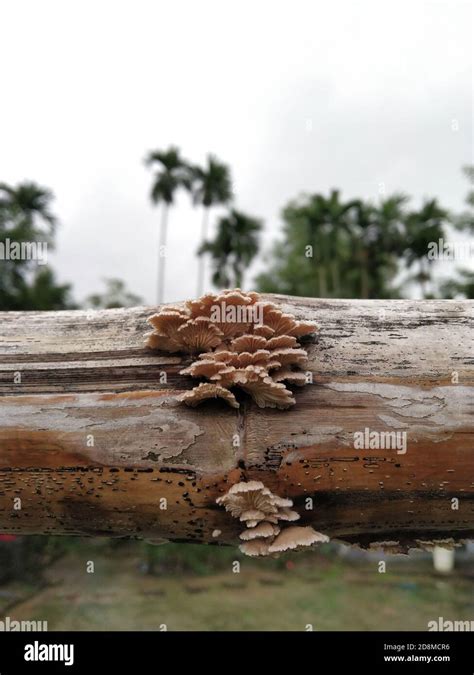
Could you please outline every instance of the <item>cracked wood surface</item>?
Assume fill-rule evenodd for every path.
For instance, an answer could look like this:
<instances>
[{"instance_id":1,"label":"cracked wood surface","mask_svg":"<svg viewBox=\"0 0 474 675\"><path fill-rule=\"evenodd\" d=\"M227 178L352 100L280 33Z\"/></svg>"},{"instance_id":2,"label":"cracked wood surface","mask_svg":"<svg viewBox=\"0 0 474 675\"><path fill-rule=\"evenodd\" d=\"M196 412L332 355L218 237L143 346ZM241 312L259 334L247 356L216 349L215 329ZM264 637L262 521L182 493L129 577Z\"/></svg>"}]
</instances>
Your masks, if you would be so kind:
<instances>
[{"instance_id":1,"label":"cracked wood surface","mask_svg":"<svg viewBox=\"0 0 474 675\"><path fill-rule=\"evenodd\" d=\"M473 303L468 301L345 301L266 296L300 319L316 321L320 332L303 341L309 357L307 369L313 373L313 384L295 389L297 405L287 411L257 408L248 398L238 411L219 401L188 409L175 398L196 383L178 372L191 362L188 357L151 352L144 347L145 320L157 308L33 313L0 312L0 531L9 532L133 536L213 543L212 531L222 531L216 542L235 543L241 526L214 502L234 481L259 478L278 495L292 498L304 524L309 524L333 538L364 545L371 542L398 541L403 549L417 539L474 538L474 376ZM354 432L365 430L406 432L407 451L354 448ZM21 497L21 511L14 508L14 497ZM451 509L453 496L459 499L459 509ZM314 509L306 510L307 497L312 497ZM160 509L160 498L167 498L167 510Z\"/></svg>"}]
</instances>

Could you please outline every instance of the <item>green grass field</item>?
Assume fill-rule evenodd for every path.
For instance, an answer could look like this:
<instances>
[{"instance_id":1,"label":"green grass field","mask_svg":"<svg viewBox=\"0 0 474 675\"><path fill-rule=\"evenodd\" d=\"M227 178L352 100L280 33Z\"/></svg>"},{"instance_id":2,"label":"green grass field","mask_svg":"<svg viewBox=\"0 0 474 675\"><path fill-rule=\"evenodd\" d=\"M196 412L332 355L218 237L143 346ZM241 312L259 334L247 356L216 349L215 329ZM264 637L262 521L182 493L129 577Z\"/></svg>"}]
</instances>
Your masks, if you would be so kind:
<instances>
[{"instance_id":1,"label":"green grass field","mask_svg":"<svg viewBox=\"0 0 474 675\"><path fill-rule=\"evenodd\" d=\"M428 621L440 617L462 620L474 618L474 579L465 568L448 577L434 575L430 560L400 562L400 558L388 558L386 574L378 573L376 562L356 562L321 553L288 556L277 561L257 561L241 558L234 549L219 550L214 547L190 547L172 545L154 548L155 574L144 574L143 545L130 543L124 546L111 547L92 543L78 548L74 548L45 571L43 587L16 581L0 589L0 613L19 620L48 620L48 630L159 630L163 623L170 630L305 630L310 623L315 630L426 630ZM240 573L232 573L232 561L240 559ZM94 574L86 571L88 560L94 562ZM217 556L219 570L212 570Z\"/></svg>"}]
</instances>

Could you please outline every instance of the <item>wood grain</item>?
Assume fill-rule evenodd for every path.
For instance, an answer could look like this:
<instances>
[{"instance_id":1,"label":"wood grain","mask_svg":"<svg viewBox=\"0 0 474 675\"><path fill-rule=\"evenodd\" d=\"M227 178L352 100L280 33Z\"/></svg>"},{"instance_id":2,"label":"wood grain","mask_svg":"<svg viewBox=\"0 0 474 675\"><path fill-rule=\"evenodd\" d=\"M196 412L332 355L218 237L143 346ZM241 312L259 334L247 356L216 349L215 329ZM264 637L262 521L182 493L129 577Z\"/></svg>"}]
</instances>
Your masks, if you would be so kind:
<instances>
[{"instance_id":1,"label":"wood grain","mask_svg":"<svg viewBox=\"0 0 474 675\"><path fill-rule=\"evenodd\" d=\"M178 374L190 359L144 349L145 319L157 308L32 313L0 312L0 532L43 533L160 537L181 541L236 543L240 526L214 500L239 479L260 479L279 495L293 498L302 520L333 538L364 545L371 542L398 541L405 548L418 539L452 538L456 540L474 537L474 352L473 327L474 303L467 301L346 301L267 296L297 318L316 321L320 331L304 342L314 383L295 390L297 405L288 411L260 409L246 398L238 411L220 402L209 402L192 410L175 399L195 382ZM399 455L396 449L355 449L354 432L365 430L406 432L407 452ZM459 499L459 509L452 509L453 498ZM211 533L217 529L223 533L216 539ZM22 509L13 508L19 496Z\"/></svg>"}]
</instances>

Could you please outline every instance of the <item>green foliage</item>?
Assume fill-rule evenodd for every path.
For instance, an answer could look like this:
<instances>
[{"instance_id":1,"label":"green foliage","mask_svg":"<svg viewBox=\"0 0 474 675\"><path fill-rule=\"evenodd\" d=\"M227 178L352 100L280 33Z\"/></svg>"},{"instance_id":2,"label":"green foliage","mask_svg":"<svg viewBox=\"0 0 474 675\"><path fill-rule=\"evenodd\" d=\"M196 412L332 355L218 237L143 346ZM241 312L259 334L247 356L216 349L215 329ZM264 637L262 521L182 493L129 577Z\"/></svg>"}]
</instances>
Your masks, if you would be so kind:
<instances>
[{"instance_id":1,"label":"green foliage","mask_svg":"<svg viewBox=\"0 0 474 675\"><path fill-rule=\"evenodd\" d=\"M206 575L216 571L228 569L234 560L242 560L246 557L233 547L223 547L188 543L184 544L170 543L156 546L142 541L142 551L144 558L146 572L150 574L158 574L162 576L178 575L190 573L198 575Z\"/></svg>"},{"instance_id":2,"label":"green foliage","mask_svg":"<svg viewBox=\"0 0 474 675\"><path fill-rule=\"evenodd\" d=\"M464 269L459 270L457 279L448 280L442 284L441 291L442 297L448 299L463 298L470 299L474 299L474 272Z\"/></svg>"},{"instance_id":3,"label":"green foliage","mask_svg":"<svg viewBox=\"0 0 474 675\"><path fill-rule=\"evenodd\" d=\"M34 535L30 535L22 537L17 537L15 541L0 542L0 584L15 579L34 581L41 581L42 570L50 564L67 550L70 538L66 537Z\"/></svg>"},{"instance_id":4,"label":"green foliage","mask_svg":"<svg viewBox=\"0 0 474 675\"><path fill-rule=\"evenodd\" d=\"M218 287L242 287L244 271L250 264L258 252L259 244L259 234L262 228L262 222L239 211L232 209L228 215L223 217L219 221L215 238L211 241L205 242L199 250L199 255L206 253L210 254L213 267L213 283Z\"/></svg>"},{"instance_id":5,"label":"green foliage","mask_svg":"<svg viewBox=\"0 0 474 675\"><path fill-rule=\"evenodd\" d=\"M413 279L419 283L422 291L422 296L426 297L426 286L431 280L431 269L432 261L428 258L427 253L430 242L436 242L445 235L445 225L449 219L447 211L440 207L436 199L426 200L420 210L408 213L404 219L405 231L405 237L404 256L409 269L416 263L418 269Z\"/></svg>"},{"instance_id":6,"label":"green foliage","mask_svg":"<svg viewBox=\"0 0 474 675\"><path fill-rule=\"evenodd\" d=\"M48 235L53 232L56 224L56 218L50 210L50 206L54 196L51 191L30 181L26 181L14 187L2 182L0 184L0 210L8 212L9 216L15 223L18 230L27 233L36 233L40 232L44 235ZM41 229L41 224L45 225L45 229Z\"/></svg>"},{"instance_id":7,"label":"green foliage","mask_svg":"<svg viewBox=\"0 0 474 675\"><path fill-rule=\"evenodd\" d=\"M86 300L86 305L96 309L102 308L105 309L125 307L130 307L142 304L142 298L134 294L127 289L125 284L122 280L114 278L103 279L106 287L104 294L91 294Z\"/></svg>"},{"instance_id":8,"label":"green foliage","mask_svg":"<svg viewBox=\"0 0 474 675\"><path fill-rule=\"evenodd\" d=\"M192 191L195 204L201 204L206 208L219 204L225 204L232 199L232 184L229 166L219 161L214 155L209 155L207 159L207 164L204 168L196 165L194 165L189 168L192 185Z\"/></svg>"},{"instance_id":9,"label":"green foliage","mask_svg":"<svg viewBox=\"0 0 474 675\"><path fill-rule=\"evenodd\" d=\"M155 168L155 172L150 195L151 200L155 204L163 202L168 206L173 204L176 193L179 188L191 189L191 179L189 171L189 164L181 157L179 148L172 146L166 151L159 150L151 151L145 160L145 164L150 167Z\"/></svg>"},{"instance_id":10,"label":"green foliage","mask_svg":"<svg viewBox=\"0 0 474 675\"><path fill-rule=\"evenodd\" d=\"M469 183L469 192L467 193L465 201L468 208L456 218L454 220L454 224L457 229L474 233L474 165L463 167L463 172Z\"/></svg>"},{"instance_id":11,"label":"green foliage","mask_svg":"<svg viewBox=\"0 0 474 675\"><path fill-rule=\"evenodd\" d=\"M5 248L12 242L19 244L39 243L49 249L53 248L53 238L57 221L50 208L53 196L50 191L32 182L25 182L13 187L1 182L0 187L0 244ZM0 264L0 310L50 310L70 308L74 306L70 297L70 285L57 285L52 269L44 265L39 265L37 260L29 259L1 259Z\"/></svg>"},{"instance_id":12,"label":"green foliage","mask_svg":"<svg viewBox=\"0 0 474 675\"><path fill-rule=\"evenodd\" d=\"M253 562L235 546L225 546L184 543L168 543L156 546L143 541L140 544L145 564L144 568L147 573L161 576L159 577L189 574L193 574L205 576L220 571L228 571L235 560L247 566ZM277 558L270 557L258 559L258 569L275 570L286 569L287 561L294 558L294 552L290 552L281 555ZM331 557L334 553L332 545L322 545L318 550L318 555ZM314 550L298 553L299 562L314 560Z\"/></svg>"},{"instance_id":13,"label":"green foliage","mask_svg":"<svg viewBox=\"0 0 474 675\"><path fill-rule=\"evenodd\" d=\"M171 146L168 150L164 151L159 150L150 152L145 160L145 164L150 167L156 167L150 195L151 200L153 204L162 204L162 219L160 227L159 255L157 300L160 304L164 299L166 257L165 253L168 219L168 209L174 203L174 199L178 189L183 188L189 191L192 187L192 179L190 173L189 163L181 158L180 151L177 147Z\"/></svg>"},{"instance_id":14,"label":"green foliage","mask_svg":"<svg viewBox=\"0 0 474 675\"><path fill-rule=\"evenodd\" d=\"M442 285L441 289L442 297L449 298L463 297L467 299L474 299L474 273L466 269L457 270L457 278L449 280ZM470 187L465 200L467 207L465 211L458 216L453 218L453 222L456 229L460 231L465 231L470 234L474 234L474 166L464 166L463 171L469 182Z\"/></svg>"},{"instance_id":15,"label":"green foliage","mask_svg":"<svg viewBox=\"0 0 474 675\"><path fill-rule=\"evenodd\" d=\"M29 284L22 284L22 291L19 297L20 309L31 311L47 311L69 309L73 309L77 306L71 301L71 284L65 284L61 285L56 282L54 273L50 267L44 267L36 272L33 276Z\"/></svg>"},{"instance_id":16,"label":"green foliage","mask_svg":"<svg viewBox=\"0 0 474 675\"><path fill-rule=\"evenodd\" d=\"M320 194L308 195L289 203L283 211L283 240L275 244L268 260L268 271L259 275L257 283L259 291L318 297L365 298L397 298L401 290L395 286L395 278L404 260L409 267L417 263L420 268L416 277L424 293L424 285L429 276L425 263L428 243L442 236L443 226L448 221L448 214L433 200L425 203L420 211L406 211L407 197L402 194L395 194L381 200L376 204L359 199L346 202L341 201L339 191L333 189L328 198Z\"/></svg>"},{"instance_id":17,"label":"green foliage","mask_svg":"<svg viewBox=\"0 0 474 675\"><path fill-rule=\"evenodd\" d=\"M200 248L202 247L207 237L207 232L210 207L215 205L228 203L232 198L232 187L230 171L229 167L220 161L213 155L209 155L207 159L207 164L204 168L197 166L190 166L189 169L192 186L192 191L194 204L202 204L204 208L201 235L201 241ZM198 297L202 294L204 285L204 255L201 254L198 265L197 292Z\"/></svg>"}]
</instances>

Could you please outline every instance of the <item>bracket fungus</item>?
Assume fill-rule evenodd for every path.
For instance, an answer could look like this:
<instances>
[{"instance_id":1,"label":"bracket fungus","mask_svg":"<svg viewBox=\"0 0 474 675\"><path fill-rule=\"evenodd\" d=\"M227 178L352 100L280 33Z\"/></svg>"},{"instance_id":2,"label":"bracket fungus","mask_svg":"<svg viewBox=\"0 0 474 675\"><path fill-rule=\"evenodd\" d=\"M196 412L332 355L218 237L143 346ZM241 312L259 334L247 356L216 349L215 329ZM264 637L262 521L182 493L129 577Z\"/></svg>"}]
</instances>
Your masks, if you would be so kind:
<instances>
[{"instance_id":1,"label":"bracket fungus","mask_svg":"<svg viewBox=\"0 0 474 675\"><path fill-rule=\"evenodd\" d=\"M296 550L303 549L314 544L321 543L325 543L329 541L329 537L321 533L317 532L310 526L291 526L286 528L277 536L269 547L269 553L277 553L289 550Z\"/></svg>"},{"instance_id":2,"label":"bracket fungus","mask_svg":"<svg viewBox=\"0 0 474 675\"><path fill-rule=\"evenodd\" d=\"M196 300L187 301L181 306L168 306L148 319L154 330L146 335L149 348L175 353L181 352L193 355L196 359L179 373L203 380L199 385L181 395L180 400L191 406L195 406L208 399L221 398L231 406L238 408L239 403L231 389L237 387L251 396L258 406L285 409L295 405L293 393L286 385L303 386L307 381L306 374L299 369L307 362L307 352L298 342L299 338L317 331L314 324L297 320L292 314L284 313L275 304L261 300L257 292L243 292L238 288L214 294L209 293Z\"/></svg>"},{"instance_id":3,"label":"bracket fungus","mask_svg":"<svg viewBox=\"0 0 474 675\"><path fill-rule=\"evenodd\" d=\"M260 481L243 481L233 485L226 494L216 499L217 504L223 506L232 516L245 524L246 528L238 535L243 542L239 547L242 552L251 557L273 555L290 550L298 550L329 541L328 536L315 531L311 526L283 526L283 522L299 520L300 516L296 511L292 510L293 503L291 499L283 498L275 494Z\"/></svg>"}]
</instances>

